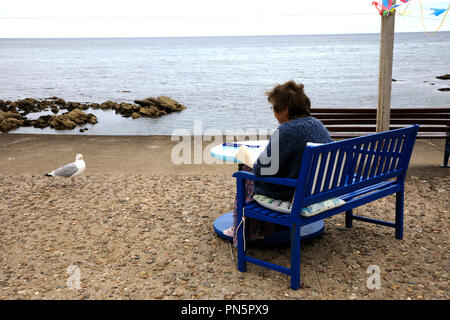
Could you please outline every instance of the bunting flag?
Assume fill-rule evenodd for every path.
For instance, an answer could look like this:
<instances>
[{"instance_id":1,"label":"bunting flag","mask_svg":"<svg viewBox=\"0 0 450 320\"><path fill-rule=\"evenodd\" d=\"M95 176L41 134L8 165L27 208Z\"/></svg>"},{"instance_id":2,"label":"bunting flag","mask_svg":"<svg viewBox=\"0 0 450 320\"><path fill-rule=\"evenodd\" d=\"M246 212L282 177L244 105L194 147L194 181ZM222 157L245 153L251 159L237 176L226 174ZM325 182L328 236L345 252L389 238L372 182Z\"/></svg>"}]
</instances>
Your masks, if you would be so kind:
<instances>
[{"instance_id":1,"label":"bunting flag","mask_svg":"<svg viewBox=\"0 0 450 320\"><path fill-rule=\"evenodd\" d=\"M448 10L446 9L440 9L434 8L430 8L430 10L434 11L430 14L433 15L438 16Z\"/></svg>"},{"instance_id":2,"label":"bunting flag","mask_svg":"<svg viewBox=\"0 0 450 320\"><path fill-rule=\"evenodd\" d=\"M439 8L434 7L437 5L444 5L443 1L438 2L434 1L426 6L423 5L422 0L419 0L420 12L415 12L409 9L410 5L414 0L400 0L399 4L393 4L393 0L382 0L382 2L372 2L372 6L373 4L381 15L385 16L391 14L397 14L401 16L416 16L421 17L424 30L427 35L431 35L438 31L443 24L450 10L450 0L448 3L447 7ZM440 17L442 14L442 20L438 28L434 32L430 33L426 30L424 19L428 16ZM396 10L400 7L404 7L404 10Z\"/></svg>"},{"instance_id":3,"label":"bunting flag","mask_svg":"<svg viewBox=\"0 0 450 320\"><path fill-rule=\"evenodd\" d=\"M387 15L393 12L394 12L395 9L406 3L410 2L410 0L400 0L401 2L402 3L393 5L391 0L383 0L381 3L377 2L372 2L372 5L374 5L380 14L381 15Z\"/></svg>"},{"instance_id":4,"label":"bunting flag","mask_svg":"<svg viewBox=\"0 0 450 320\"><path fill-rule=\"evenodd\" d=\"M384 15L385 16L395 12L397 8L398 9L406 4L407 4L403 12L398 13L401 15L406 15L411 14L411 11L407 11L407 9L412 0L399 0L401 3L393 5L391 0L382 0L382 2L372 2L372 5L374 5L378 11L380 15ZM449 7L437 8L431 7L421 13L425 16L438 16L444 13L449 10Z\"/></svg>"}]
</instances>

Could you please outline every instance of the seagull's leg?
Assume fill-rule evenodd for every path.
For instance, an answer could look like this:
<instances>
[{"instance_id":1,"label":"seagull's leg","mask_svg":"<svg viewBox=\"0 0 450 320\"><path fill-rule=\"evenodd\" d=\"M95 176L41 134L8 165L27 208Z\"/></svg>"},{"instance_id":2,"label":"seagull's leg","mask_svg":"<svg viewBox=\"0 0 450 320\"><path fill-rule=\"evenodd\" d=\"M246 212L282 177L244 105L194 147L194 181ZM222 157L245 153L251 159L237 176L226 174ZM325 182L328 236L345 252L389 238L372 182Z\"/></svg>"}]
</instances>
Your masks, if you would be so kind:
<instances>
[{"instance_id":1,"label":"seagull's leg","mask_svg":"<svg viewBox=\"0 0 450 320\"><path fill-rule=\"evenodd\" d=\"M74 177L71 177L72 184L73 186L77 186L77 184L75 182Z\"/></svg>"}]
</instances>

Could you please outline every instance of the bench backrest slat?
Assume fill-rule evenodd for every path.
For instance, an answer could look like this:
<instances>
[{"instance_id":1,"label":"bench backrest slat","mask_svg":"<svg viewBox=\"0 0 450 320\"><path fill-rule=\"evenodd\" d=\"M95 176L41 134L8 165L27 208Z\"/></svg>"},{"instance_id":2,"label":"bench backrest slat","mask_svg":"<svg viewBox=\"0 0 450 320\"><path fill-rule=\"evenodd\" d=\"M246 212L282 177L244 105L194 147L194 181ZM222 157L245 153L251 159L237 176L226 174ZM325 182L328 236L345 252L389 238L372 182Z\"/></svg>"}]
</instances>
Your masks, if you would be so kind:
<instances>
[{"instance_id":1,"label":"bench backrest slat","mask_svg":"<svg viewBox=\"0 0 450 320\"><path fill-rule=\"evenodd\" d=\"M337 150L334 150L330 152L330 153L327 165L326 173L325 174L325 178L323 186L323 190L326 191L330 189L330 183L334 173L333 170L335 170L335 166L334 166L336 159Z\"/></svg>"},{"instance_id":2,"label":"bench backrest slat","mask_svg":"<svg viewBox=\"0 0 450 320\"><path fill-rule=\"evenodd\" d=\"M293 212L302 207L333 197L337 197L373 184L396 178L398 183L403 183L418 130L418 126L414 125L406 128L330 143L318 146L308 146L304 151L293 206Z\"/></svg>"},{"instance_id":3,"label":"bench backrest slat","mask_svg":"<svg viewBox=\"0 0 450 320\"><path fill-rule=\"evenodd\" d=\"M376 113L358 113L354 112L350 113L316 113L312 112L310 115L320 120L327 119L376 119ZM390 114L390 119L447 119L447 121L450 117L450 111L446 113L430 113L426 112L420 113L394 113Z\"/></svg>"},{"instance_id":4,"label":"bench backrest slat","mask_svg":"<svg viewBox=\"0 0 450 320\"><path fill-rule=\"evenodd\" d=\"M359 156L358 162L359 160L358 169L356 173L356 177L355 182L359 182L361 178L362 172L363 174L363 169L366 164L365 160L368 155L367 152L368 147L370 143L364 143L362 147L362 152Z\"/></svg>"},{"instance_id":5,"label":"bench backrest slat","mask_svg":"<svg viewBox=\"0 0 450 320\"><path fill-rule=\"evenodd\" d=\"M339 107L333 108L316 107L311 109L311 114L328 113L366 113L371 114L369 113L376 114L377 112L377 108L371 107L347 108L343 108ZM390 110L391 116L392 114L413 113L419 113L417 114L426 113L443 113L450 114L450 108L446 107L428 108L420 108L398 107L391 107Z\"/></svg>"},{"instance_id":6,"label":"bench backrest slat","mask_svg":"<svg viewBox=\"0 0 450 320\"><path fill-rule=\"evenodd\" d=\"M331 189L333 189L337 187L338 185L338 181L339 183L341 179L342 169L342 165L344 162L345 152L343 152L340 150L336 150L336 152L338 155L337 159L336 160L336 164L332 164L335 168L333 174Z\"/></svg>"},{"instance_id":7,"label":"bench backrest slat","mask_svg":"<svg viewBox=\"0 0 450 320\"><path fill-rule=\"evenodd\" d=\"M343 108L339 107L333 108L319 108L311 108L311 115L321 121L329 131L333 138L348 138L361 136L371 134L376 132L377 115L377 108L370 107L348 108ZM405 127L414 124L420 124L418 138L430 138L435 139L439 138L450 139L450 107L424 108L403 108L395 107L390 109L390 125L389 130L393 130Z\"/></svg>"},{"instance_id":8,"label":"bench backrest slat","mask_svg":"<svg viewBox=\"0 0 450 320\"><path fill-rule=\"evenodd\" d=\"M364 132L373 133L376 129L376 125L358 125L360 126L352 125L326 125L326 128L331 132ZM444 132L450 132L450 126L421 126L420 129L421 132L433 132L437 133ZM390 130L400 129L405 126L395 125L390 125Z\"/></svg>"},{"instance_id":9,"label":"bench backrest slat","mask_svg":"<svg viewBox=\"0 0 450 320\"><path fill-rule=\"evenodd\" d=\"M445 126L450 125L450 119L437 118L433 119L425 118L427 119L415 118L390 118L390 124L402 124L409 125L413 124L426 125ZM364 118L359 118L361 117L351 119L351 120L347 117L343 117L338 119L336 118L325 118L317 117L325 126L330 125L344 125L348 126L349 124L354 125L356 124L361 125L367 124L368 125L376 125L376 117Z\"/></svg>"}]
</instances>

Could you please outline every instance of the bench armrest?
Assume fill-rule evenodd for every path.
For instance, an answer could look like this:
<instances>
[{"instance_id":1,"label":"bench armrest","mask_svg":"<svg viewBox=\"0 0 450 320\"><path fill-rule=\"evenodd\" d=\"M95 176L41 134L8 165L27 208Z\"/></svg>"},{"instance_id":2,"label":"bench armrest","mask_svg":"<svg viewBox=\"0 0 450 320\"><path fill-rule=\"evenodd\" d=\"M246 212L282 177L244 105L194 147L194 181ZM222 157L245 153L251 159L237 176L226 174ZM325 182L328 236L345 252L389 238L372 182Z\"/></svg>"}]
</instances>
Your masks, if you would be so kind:
<instances>
[{"instance_id":1,"label":"bench armrest","mask_svg":"<svg viewBox=\"0 0 450 320\"><path fill-rule=\"evenodd\" d=\"M233 178L234 177L238 179L251 180L257 181L274 184L287 186L296 188L297 184L297 180L295 179L283 178L277 178L262 176L256 176L252 173L251 173L244 171L238 171L233 174Z\"/></svg>"}]
</instances>

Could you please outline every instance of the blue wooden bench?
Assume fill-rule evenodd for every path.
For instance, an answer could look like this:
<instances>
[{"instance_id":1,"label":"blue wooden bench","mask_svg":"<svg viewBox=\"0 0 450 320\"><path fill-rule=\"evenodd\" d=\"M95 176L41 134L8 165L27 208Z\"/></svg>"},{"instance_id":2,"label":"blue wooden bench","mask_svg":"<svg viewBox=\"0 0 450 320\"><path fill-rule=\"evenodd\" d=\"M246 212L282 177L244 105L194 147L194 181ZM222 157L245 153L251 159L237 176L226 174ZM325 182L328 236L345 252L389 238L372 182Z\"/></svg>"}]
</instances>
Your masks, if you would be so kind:
<instances>
[{"instance_id":1,"label":"blue wooden bench","mask_svg":"<svg viewBox=\"0 0 450 320\"><path fill-rule=\"evenodd\" d=\"M244 235L244 227L237 228L238 252L238 269L242 272L246 272L246 263L251 263L284 273L291 277L291 288L297 290L300 286L300 249L301 227L340 213L345 212L345 223L347 228L352 227L352 220L358 220L395 228L395 238L403 239L404 182L419 126L414 125L409 127L321 145L306 147L303 155L298 179L266 177L258 177L248 172L240 171L233 174L237 183L237 220L239 225L242 220L245 227L245 218L252 218L266 221L291 228L291 257L290 268L281 266L248 256L246 252ZM282 185L296 188L291 214L280 213L261 206L254 201L245 202L245 183L247 179ZM354 215L351 209L395 193L396 195L395 223ZM343 205L333 208L311 217L304 217L300 214L301 208L333 197L337 197L345 201Z\"/></svg>"}]
</instances>

